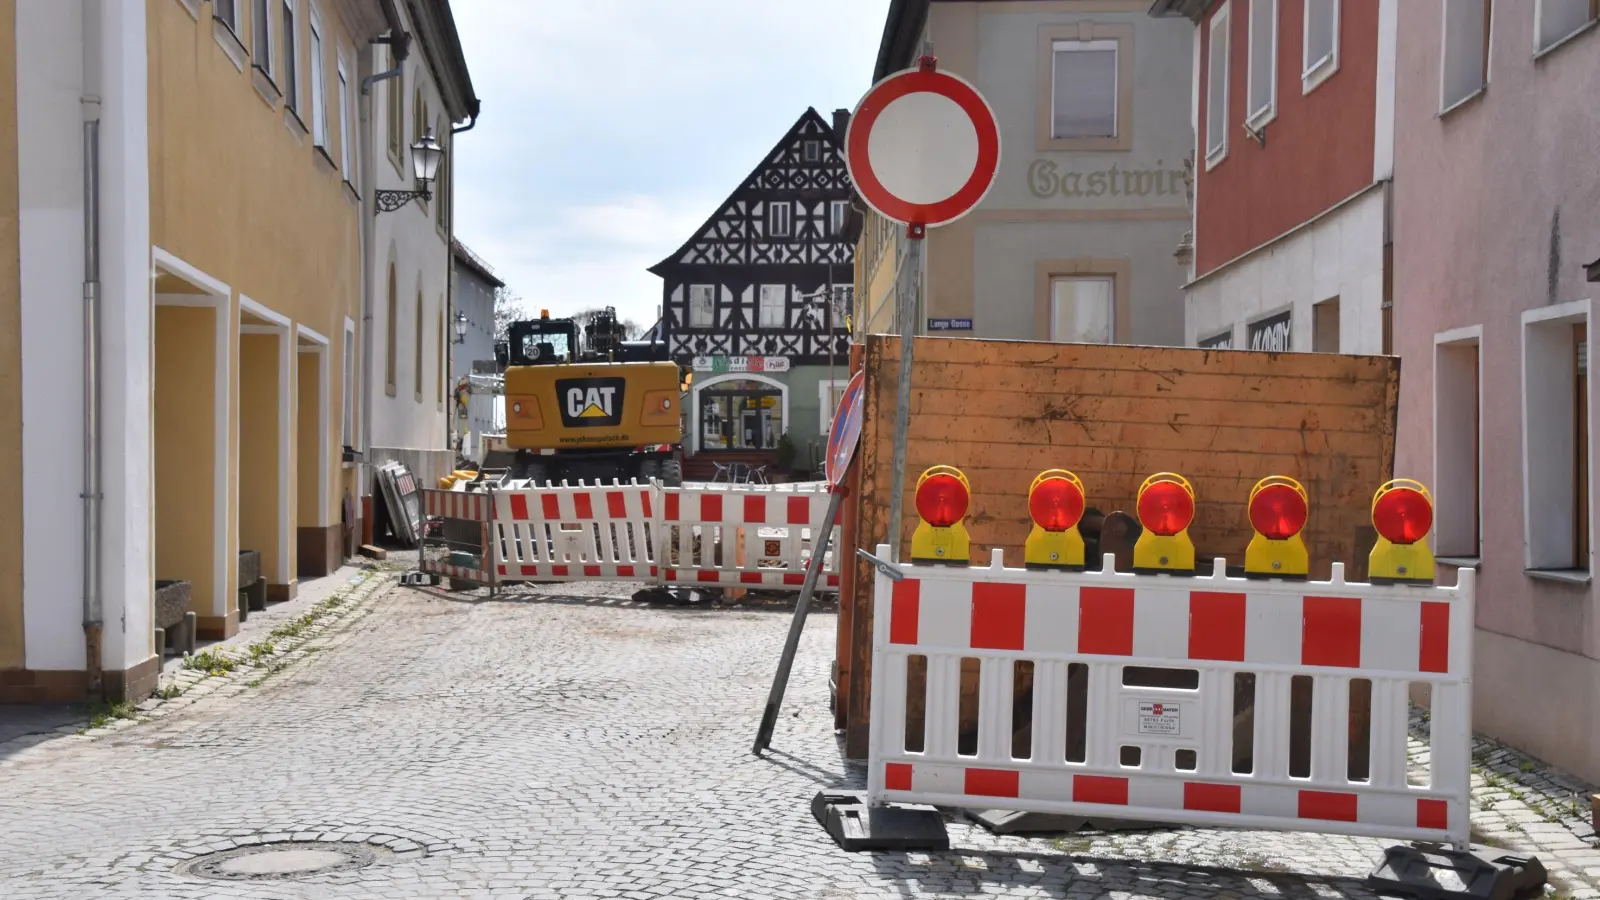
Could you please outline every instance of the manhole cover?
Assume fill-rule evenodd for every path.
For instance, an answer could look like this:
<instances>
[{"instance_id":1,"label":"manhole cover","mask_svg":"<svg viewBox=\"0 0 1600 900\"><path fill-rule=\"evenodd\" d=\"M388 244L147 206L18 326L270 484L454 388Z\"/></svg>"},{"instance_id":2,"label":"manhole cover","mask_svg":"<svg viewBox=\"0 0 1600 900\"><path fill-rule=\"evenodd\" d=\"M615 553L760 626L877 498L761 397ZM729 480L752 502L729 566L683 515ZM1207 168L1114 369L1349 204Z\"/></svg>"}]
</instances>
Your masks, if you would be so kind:
<instances>
[{"instance_id":1,"label":"manhole cover","mask_svg":"<svg viewBox=\"0 0 1600 900\"><path fill-rule=\"evenodd\" d=\"M180 869L188 874L212 879L242 881L291 879L365 867L375 863L379 850L365 844L305 841L255 845L220 852L199 857L184 864Z\"/></svg>"}]
</instances>

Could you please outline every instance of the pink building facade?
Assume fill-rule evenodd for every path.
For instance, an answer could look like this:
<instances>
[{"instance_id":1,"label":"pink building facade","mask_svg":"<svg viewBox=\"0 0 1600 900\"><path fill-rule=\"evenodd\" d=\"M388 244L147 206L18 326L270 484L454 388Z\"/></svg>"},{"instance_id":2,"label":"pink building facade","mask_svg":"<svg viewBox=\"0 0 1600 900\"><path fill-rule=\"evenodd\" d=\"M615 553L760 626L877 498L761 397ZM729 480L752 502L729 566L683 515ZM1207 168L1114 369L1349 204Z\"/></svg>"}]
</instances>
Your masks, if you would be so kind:
<instances>
[{"instance_id":1,"label":"pink building facade","mask_svg":"<svg viewBox=\"0 0 1600 900\"><path fill-rule=\"evenodd\" d=\"M1600 78L1600 36L1594 0L1450 1L1398 3L1395 121L1393 346L1404 362L1395 475L1426 481L1438 498L1434 539L1444 581L1461 565L1479 568L1474 723L1477 731L1498 737L1590 781L1600 781L1600 605L1594 585L1594 403L1587 340L1600 293Z\"/></svg>"}]
</instances>

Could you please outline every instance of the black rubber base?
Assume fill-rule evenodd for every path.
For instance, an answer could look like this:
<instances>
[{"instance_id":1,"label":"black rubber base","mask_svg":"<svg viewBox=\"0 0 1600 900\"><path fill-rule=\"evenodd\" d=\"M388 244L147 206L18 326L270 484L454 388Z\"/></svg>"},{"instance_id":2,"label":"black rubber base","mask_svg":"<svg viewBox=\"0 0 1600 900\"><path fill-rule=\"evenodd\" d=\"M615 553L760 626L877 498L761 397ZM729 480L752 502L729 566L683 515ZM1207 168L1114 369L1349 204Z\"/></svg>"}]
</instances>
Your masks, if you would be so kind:
<instances>
[{"instance_id":1,"label":"black rubber base","mask_svg":"<svg viewBox=\"0 0 1600 900\"><path fill-rule=\"evenodd\" d=\"M1000 810L966 810L966 816L993 834L1000 835L1053 834L1069 833L1087 830L1102 831L1128 831L1172 828L1171 824L1106 818L1090 818L1079 816Z\"/></svg>"},{"instance_id":2,"label":"black rubber base","mask_svg":"<svg viewBox=\"0 0 1600 900\"><path fill-rule=\"evenodd\" d=\"M943 817L934 807L918 805L866 806L864 791L822 791L814 796L811 806L814 817L840 847L849 852L867 851L948 850L950 845Z\"/></svg>"},{"instance_id":3,"label":"black rubber base","mask_svg":"<svg viewBox=\"0 0 1600 900\"><path fill-rule=\"evenodd\" d=\"M1511 855L1494 848L1475 846L1471 852L1458 851L1437 845L1416 844L1387 848L1384 859L1366 879L1366 886L1384 895L1401 895L1431 900L1517 900L1542 894L1547 878L1546 869L1536 857Z\"/></svg>"}]
</instances>

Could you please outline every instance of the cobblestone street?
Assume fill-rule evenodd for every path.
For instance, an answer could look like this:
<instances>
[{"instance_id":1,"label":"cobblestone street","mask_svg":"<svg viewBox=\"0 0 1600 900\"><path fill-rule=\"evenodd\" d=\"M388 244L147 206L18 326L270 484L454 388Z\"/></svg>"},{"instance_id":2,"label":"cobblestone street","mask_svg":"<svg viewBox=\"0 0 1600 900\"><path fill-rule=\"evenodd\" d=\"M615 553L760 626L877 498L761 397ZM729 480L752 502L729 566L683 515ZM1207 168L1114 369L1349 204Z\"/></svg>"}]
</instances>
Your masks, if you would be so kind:
<instances>
[{"instance_id":1,"label":"cobblestone street","mask_svg":"<svg viewBox=\"0 0 1600 900\"><path fill-rule=\"evenodd\" d=\"M651 607L628 600L631 585L600 592L550 588L489 600L397 587L375 578L354 593L341 617L264 678L217 678L225 686L170 702L151 719L93 733L0 745L0 895L6 898L649 897L833 898L995 895L1011 897L1364 897L1360 883L1390 841L1189 829L1038 840L996 838L960 821L951 823L951 854L848 854L837 849L811 817L807 803L820 787L860 784L862 770L842 763L825 696L835 622L831 610L812 616L769 758L754 758L749 749L789 619L787 607ZM1485 836L1507 846L1548 836L1540 852L1548 865L1562 867L1553 889L1570 898L1599 898L1600 848L1516 783L1527 768L1501 757L1506 773L1483 778ZM292 840L336 841L368 848L366 865L295 880L219 880L187 872L195 856L242 846Z\"/></svg>"}]
</instances>

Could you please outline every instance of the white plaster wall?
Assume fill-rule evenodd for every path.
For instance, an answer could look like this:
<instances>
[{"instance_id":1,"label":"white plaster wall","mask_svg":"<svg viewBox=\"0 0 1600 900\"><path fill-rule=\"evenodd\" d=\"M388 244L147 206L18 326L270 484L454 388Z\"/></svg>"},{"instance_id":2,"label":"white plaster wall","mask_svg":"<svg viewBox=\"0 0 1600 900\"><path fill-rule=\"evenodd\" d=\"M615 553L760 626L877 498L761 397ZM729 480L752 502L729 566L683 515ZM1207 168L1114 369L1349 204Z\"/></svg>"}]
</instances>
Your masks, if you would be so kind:
<instances>
[{"instance_id":1,"label":"white plaster wall","mask_svg":"<svg viewBox=\"0 0 1600 900\"><path fill-rule=\"evenodd\" d=\"M21 319L23 514L23 582L26 667L38 670L83 669L85 663L81 608L82 475L80 449L82 445L82 173L81 169L82 3L17 3L16 14Z\"/></svg>"},{"instance_id":2,"label":"white plaster wall","mask_svg":"<svg viewBox=\"0 0 1600 900\"><path fill-rule=\"evenodd\" d=\"M442 410L436 398L440 353L448 353L439 325L452 263L446 233L437 223L435 201L425 207L416 200L401 210L377 214L370 232L375 245L374 268L368 275L373 306L371 357L368 362L366 399L373 405L369 447L411 450L439 450L447 447L447 402ZM365 195L373 189L415 190L409 147L413 141L412 96L420 78L437 139L447 148L447 160L455 157L449 134L439 134L439 119L449 116L425 65L423 48L415 40L405 66L401 168L398 172L388 153L388 90L393 89L398 79L385 80L372 87L372 139L366 149L365 173L376 182L363 185ZM392 398L387 393L388 264L391 258L396 261L398 300L396 390ZM416 325L415 308L419 284L422 292L424 334L422 399L419 403L414 390ZM381 60L373 69L381 72L393 66ZM371 47L362 52L370 55L377 51ZM397 5L405 19L404 3Z\"/></svg>"},{"instance_id":3,"label":"white plaster wall","mask_svg":"<svg viewBox=\"0 0 1600 900\"><path fill-rule=\"evenodd\" d=\"M1377 354L1382 352L1383 240L1385 188L1376 189L1311 226L1217 272L1187 290L1184 338L1189 346L1232 327L1235 349L1244 347L1247 323L1291 306L1293 350L1306 353L1312 349L1312 306L1335 297L1340 298L1340 353Z\"/></svg>"},{"instance_id":4,"label":"white plaster wall","mask_svg":"<svg viewBox=\"0 0 1600 900\"><path fill-rule=\"evenodd\" d=\"M146 4L99 0L104 9L100 30L104 65L103 94L101 215L103 306L102 390L105 503L102 553L105 631L103 663L107 669L123 669L143 661L152 653L153 585L153 440L152 436L153 344L152 276L150 246L148 99Z\"/></svg>"},{"instance_id":5,"label":"white plaster wall","mask_svg":"<svg viewBox=\"0 0 1600 900\"><path fill-rule=\"evenodd\" d=\"M151 337L145 5L93 1L17 4L17 48L24 487L23 512L25 666L42 670L82 669L85 663L82 624L82 289L83 267L82 158L84 11L97 9L102 95L101 163L103 532L102 537L103 667L122 670L150 655L152 587L151 504Z\"/></svg>"}]
</instances>

